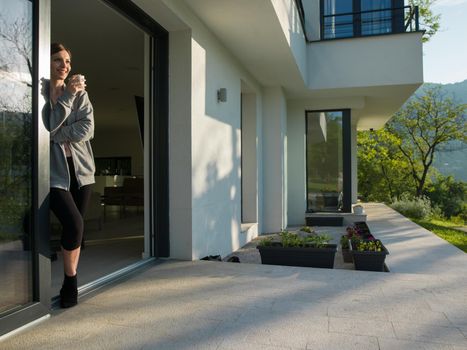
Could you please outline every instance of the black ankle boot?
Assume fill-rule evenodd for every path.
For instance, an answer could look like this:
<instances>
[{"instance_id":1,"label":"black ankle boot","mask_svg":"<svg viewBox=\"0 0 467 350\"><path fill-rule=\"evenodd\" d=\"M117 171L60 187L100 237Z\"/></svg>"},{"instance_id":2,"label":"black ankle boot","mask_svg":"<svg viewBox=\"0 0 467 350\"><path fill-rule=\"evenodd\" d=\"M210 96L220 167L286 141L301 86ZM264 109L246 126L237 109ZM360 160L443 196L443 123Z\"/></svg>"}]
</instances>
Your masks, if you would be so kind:
<instances>
[{"instance_id":1,"label":"black ankle boot","mask_svg":"<svg viewBox=\"0 0 467 350\"><path fill-rule=\"evenodd\" d=\"M78 301L77 279L77 275L69 277L65 273L65 275L62 287L60 291L60 304L62 308L67 308L72 307L76 305Z\"/></svg>"}]
</instances>

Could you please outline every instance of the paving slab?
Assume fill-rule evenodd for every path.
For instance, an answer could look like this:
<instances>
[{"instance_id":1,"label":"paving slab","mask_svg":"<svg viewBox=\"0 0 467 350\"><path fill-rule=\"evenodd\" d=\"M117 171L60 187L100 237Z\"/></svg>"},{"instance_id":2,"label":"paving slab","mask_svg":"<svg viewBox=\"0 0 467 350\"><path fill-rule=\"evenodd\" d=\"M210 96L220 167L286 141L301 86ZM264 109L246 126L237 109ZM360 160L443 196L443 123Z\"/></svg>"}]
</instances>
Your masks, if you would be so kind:
<instances>
[{"instance_id":1,"label":"paving slab","mask_svg":"<svg viewBox=\"0 0 467 350\"><path fill-rule=\"evenodd\" d=\"M431 232L416 224L392 209L385 205L380 203L365 203L363 206L367 214L367 219L368 225L372 233L385 244L390 253L386 258L386 263L391 272L434 274L465 274L467 270L467 262L466 253L437 236Z\"/></svg>"},{"instance_id":2,"label":"paving slab","mask_svg":"<svg viewBox=\"0 0 467 350\"><path fill-rule=\"evenodd\" d=\"M432 287L436 289L444 281L434 275L428 280L423 276L401 274L228 263L224 262L186 262L168 261L136 274L126 280L83 298L78 306L72 309L55 311L51 319L6 340L1 344L2 349L53 348L81 349L85 343L86 348L185 349L226 349L238 347L265 349L283 348L302 349L311 348L342 349L343 339L349 339L355 348L377 349L375 340L387 344L386 338L417 344L423 350L430 342L454 347L467 346L465 327L447 326L448 314L454 312L455 302L433 304L436 296L432 294L414 299L415 291L423 288L429 292ZM400 283L403 287L394 301L380 293L373 295L362 293L363 290L379 291L378 284L395 291ZM458 314L461 322L465 314Z\"/></svg>"},{"instance_id":3,"label":"paving slab","mask_svg":"<svg viewBox=\"0 0 467 350\"><path fill-rule=\"evenodd\" d=\"M168 260L140 271L125 279L82 297L78 306L70 309L53 311L50 319L3 340L0 349L241 349L277 350L284 349L393 349L454 350L467 349L467 291L466 254L453 247L447 248L448 242L432 238L433 234L422 231L388 208L371 205L366 208L371 230L388 245L393 259L389 261L391 272L385 273L336 269L322 269L265 265L258 264L198 261L193 262ZM425 259L422 253L407 259L416 239L432 253L436 251L441 254L434 267L432 257ZM408 240L404 251L400 231L401 223L406 229ZM387 215L389 223L381 223L379 215ZM404 263L412 263L418 260L415 266L404 268Z\"/></svg>"}]
</instances>

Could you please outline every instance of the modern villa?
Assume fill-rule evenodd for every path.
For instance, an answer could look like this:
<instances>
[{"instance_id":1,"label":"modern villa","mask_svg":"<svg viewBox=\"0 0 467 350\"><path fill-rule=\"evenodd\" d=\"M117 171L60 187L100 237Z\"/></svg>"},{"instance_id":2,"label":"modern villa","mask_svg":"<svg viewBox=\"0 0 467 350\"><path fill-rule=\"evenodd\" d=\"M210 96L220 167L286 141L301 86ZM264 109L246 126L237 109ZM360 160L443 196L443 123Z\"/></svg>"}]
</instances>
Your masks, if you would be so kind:
<instances>
[{"instance_id":1,"label":"modern villa","mask_svg":"<svg viewBox=\"0 0 467 350\"><path fill-rule=\"evenodd\" d=\"M342 224L362 217L352 211L357 201L357 131L381 128L423 82L422 39L417 9L400 0L222 0L3 0L0 4L0 302L0 336L50 314L63 276L60 249L57 245L60 229L49 211L49 133L44 124L42 112L45 102L41 92L41 80L49 77L51 42L61 42L72 51L72 74L85 74L89 96L94 108L95 134L92 143L96 164L96 178L89 212L85 218L85 248L82 253L79 273L80 293L88 291L159 258L196 260L208 255L228 255L259 235L305 224Z\"/></svg>"}]
</instances>

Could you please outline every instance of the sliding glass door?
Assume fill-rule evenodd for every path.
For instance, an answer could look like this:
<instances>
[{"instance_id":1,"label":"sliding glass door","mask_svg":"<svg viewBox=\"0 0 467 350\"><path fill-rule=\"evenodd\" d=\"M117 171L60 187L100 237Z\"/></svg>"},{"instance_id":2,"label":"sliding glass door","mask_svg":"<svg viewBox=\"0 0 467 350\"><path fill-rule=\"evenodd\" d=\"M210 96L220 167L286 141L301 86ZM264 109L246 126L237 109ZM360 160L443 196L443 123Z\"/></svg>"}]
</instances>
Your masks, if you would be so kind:
<instances>
[{"instance_id":1,"label":"sliding glass door","mask_svg":"<svg viewBox=\"0 0 467 350\"><path fill-rule=\"evenodd\" d=\"M0 292L0 315L27 304L32 301L32 264L31 241L32 171L31 162L33 142L32 105L32 32L32 3L28 1L4 0L0 4L0 141Z\"/></svg>"},{"instance_id":2,"label":"sliding glass door","mask_svg":"<svg viewBox=\"0 0 467 350\"><path fill-rule=\"evenodd\" d=\"M47 235L47 218L48 210L47 201L49 172L48 167L48 134L42 124L40 113L43 103L40 94L39 76L47 77L50 52L48 40L39 40L39 36L48 38L47 21L48 1L2 0L0 4L0 277L0 336L49 312L48 288L50 276L49 250L41 243Z\"/></svg>"}]
</instances>

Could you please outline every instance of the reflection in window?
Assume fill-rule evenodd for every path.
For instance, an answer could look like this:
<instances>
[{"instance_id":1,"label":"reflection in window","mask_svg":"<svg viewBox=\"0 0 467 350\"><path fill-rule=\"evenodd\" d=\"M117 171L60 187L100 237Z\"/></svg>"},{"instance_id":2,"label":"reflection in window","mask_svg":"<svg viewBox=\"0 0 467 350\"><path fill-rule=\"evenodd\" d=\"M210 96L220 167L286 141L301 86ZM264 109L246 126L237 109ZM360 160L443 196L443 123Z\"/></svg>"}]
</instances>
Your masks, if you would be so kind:
<instances>
[{"instance_id":1,"label":"reflection in window","mask_svg":"<svg viewBox=\"0 0 467 350\"><path fill-rule=\"evenodd\" d=\"M107 176L114 175L123 175L128 176L132 174L132 166L131 157L95 157L96 172L94 173L97 175Z\"/></svg>"},{"instance_id":2,"label":"reflection in window","mask_svg":"<svg viewBox=\"0 0 467 350\"><path fill-rule=\"evenodd\" d=\"M361 9L362 13L361 18L362 25L361 26L361 31L362 35L373 35L378 34L391 33L392 29L392 10L385 11L381 11L385 9L391 8L391 0L361 0ZM363 11L372 11L366 13Z\"/></svg>"},{"instance_id":3,"label":"reflection in window","mask_svg":"<svg viewBox=\"0 0 467 350\"><path fill-rule=\"evenodd\" d=\"M4 313L32 301L32 262L29 242L31 238L30 222L31 198L31 183L32 115L32 1L2 0L0 4L0 277L0 314Z\"/></svg>"},{"instance_id":4,"label":"reflection in window","mask_svg":"<svg viewBox=\"0 0 467 350\"><path fill-rule=\"evenodd\" d=\"M336 111L334 112L308 112L306 116L306 122L307 128L306 135L307 199L307 210L317 212L328 211L333 212L342 211L343 202L343 131L342 127L343 115L342 111Z\"/></svg>"},{"instance_id":5,"label":"reflection in window","mask_svg":"<svg viewBox=\"0 0 467 350\"><path fill-rule=\"evenodd\" d=\"M349 14L353 12L352 1L346 0L323 0L324 26L324 37L325 39L352 37L354 35L353 30L353 15Z\"/></svg>"},{"instance_id":6,"label":"reflection in window","mask_svg":"<svg viewBox=\"0 0 467 350\"><path fill-rule=\"evenodd\" d=\"M347 38L352 37L404 32L404 0L321 0L322 12L323 16L322 21L322 38L326 39Z\"/></svg>"}]
</instances>

